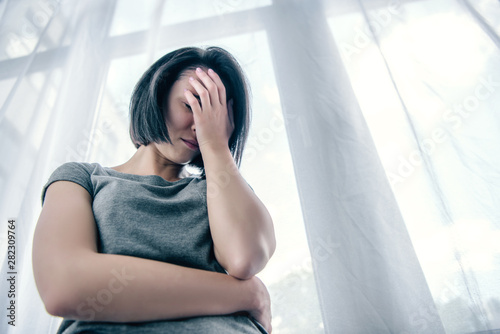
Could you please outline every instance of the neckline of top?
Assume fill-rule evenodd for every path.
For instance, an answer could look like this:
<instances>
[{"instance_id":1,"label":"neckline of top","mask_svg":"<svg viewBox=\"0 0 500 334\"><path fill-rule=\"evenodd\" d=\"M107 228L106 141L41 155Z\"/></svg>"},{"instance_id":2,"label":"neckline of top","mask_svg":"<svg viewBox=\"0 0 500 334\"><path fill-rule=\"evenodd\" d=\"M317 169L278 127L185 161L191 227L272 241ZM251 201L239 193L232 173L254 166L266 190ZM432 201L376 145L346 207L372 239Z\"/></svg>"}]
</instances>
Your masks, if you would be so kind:
<instances>
[{"instance_id":1,"label":"neckline of top","mask_svg":"<svg viewBox=\"0 0 500 334\"><path fill-rule=\"evenodd\" d=\"M146 178L147 179L158 179L169 184L172 184L181 183L186 180L192 180L196 178L195 176L191 175L180 179L175 181L169 181L158 175L153 174L147 175L134 174L121 172L114 169L110 167L105 167L101 166L102 169L109 173L110 172L123 176L125 176L129 178L137 179L137 180Z\"/></svg>"}]
</instances>

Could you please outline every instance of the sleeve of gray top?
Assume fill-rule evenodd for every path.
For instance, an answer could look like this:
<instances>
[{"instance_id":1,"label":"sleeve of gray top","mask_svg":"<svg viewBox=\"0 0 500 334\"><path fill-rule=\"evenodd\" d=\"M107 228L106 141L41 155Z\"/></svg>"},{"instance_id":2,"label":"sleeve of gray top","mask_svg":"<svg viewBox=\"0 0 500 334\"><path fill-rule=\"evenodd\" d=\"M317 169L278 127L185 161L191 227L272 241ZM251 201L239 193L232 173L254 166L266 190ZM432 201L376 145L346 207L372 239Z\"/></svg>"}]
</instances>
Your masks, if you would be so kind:
<instances>
[{"instance_id":1,"label":"sleeve of gray top","mask_svg":"<svg viewBox=\"0 0 500 334\"><path fill-rule=\"evenodd\" d=\"M42 206L43 206L45 195L48 187L53 183L57 181L70 181L75 183L81 186L87 190L93 198L93 188L91 180L89 167L82 163L74 162L67 162L60 166L52 173L44 187L43 187L41 196Z\"/></svg>"}]
</instances>

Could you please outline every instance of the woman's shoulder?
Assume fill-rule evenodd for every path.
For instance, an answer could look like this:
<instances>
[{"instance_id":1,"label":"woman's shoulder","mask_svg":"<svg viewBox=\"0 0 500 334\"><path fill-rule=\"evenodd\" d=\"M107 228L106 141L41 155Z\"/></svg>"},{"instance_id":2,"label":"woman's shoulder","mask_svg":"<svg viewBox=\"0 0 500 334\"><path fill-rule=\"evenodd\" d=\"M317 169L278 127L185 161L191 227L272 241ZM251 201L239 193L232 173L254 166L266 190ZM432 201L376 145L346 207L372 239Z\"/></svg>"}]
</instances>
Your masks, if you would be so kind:
<instances>
[{"instance_id":1,"label":"woman's shoulder","mask_svg":"<svg viewBox=\"0 0 500 334\"><path fill-rule=\"evenodd\" d=\"M59 181L68 181L76 183L80 185L88 191L92 196L93 192L93 188L91 179L91 175L95 174L97 170L102 170L102 166L98 163L76 162L66 162L56 168L50 175L42 190L42 194L41 199L43 204L47 188L53 183Z\"/></svg>"},{"instance_id":2,"label":"woman's shoulder","mask_svg":"<svg viewBox=\"0 0 500 334\"><path fill-rule=\"evenodd\" d=\"M104 168L98 163L78 162L66 162L59 166L54 170L54 173L59 172L85 172L89 174L89 175L93 173L96 169L100 169Z\"/></svg>"}]
</instances>

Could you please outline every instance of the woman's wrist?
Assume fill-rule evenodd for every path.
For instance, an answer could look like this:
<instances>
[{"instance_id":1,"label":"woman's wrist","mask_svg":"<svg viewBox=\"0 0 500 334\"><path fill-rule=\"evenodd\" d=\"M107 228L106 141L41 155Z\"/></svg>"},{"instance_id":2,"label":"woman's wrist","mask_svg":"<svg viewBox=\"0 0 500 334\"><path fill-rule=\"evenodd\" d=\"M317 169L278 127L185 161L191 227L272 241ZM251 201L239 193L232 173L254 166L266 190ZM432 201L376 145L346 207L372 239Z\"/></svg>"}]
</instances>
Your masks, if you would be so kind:
<instances>
[{"instance_id":1,"label":"woman's wrist","mask_svg":"<svg viewBox=\"0 0 500 334\"><path fill-rule=\"evenodd\" d=\"M255 276L251 278L243 281L247 284L247 291L249 294L249 298L247 301L247 311L250 317L254 318L257 321L270 333L272 329L271 324L271 307L270 296L266 287L260 279Z\"/></svg>"},{"instance_id":2,"label":"woman's wrist","mask_svg":"<svg viewBox=\"0 0 500 334\"><path fill-rule=\"evenodd\" d=\"M232 175L235 169L237 170L233 157L230 150L228 146L220 145L206 145L204 148L200 147L200 149L204 165L205 171L208 177L212 174L215 176L225 172Z\"/></svg>"},{"instance_id":3,"label":"woman's wrist","mask_svg":"<svg viewBox=\"0 0 500 334\"><path fill-rule=\"evenodd\" d=\"M213 156L227 155L231 156L231 153L228 144L213 142L209 142L201 144L200 144L199 148L203 158L205 159L206 157Z\"/></svg>"}]
</instances>

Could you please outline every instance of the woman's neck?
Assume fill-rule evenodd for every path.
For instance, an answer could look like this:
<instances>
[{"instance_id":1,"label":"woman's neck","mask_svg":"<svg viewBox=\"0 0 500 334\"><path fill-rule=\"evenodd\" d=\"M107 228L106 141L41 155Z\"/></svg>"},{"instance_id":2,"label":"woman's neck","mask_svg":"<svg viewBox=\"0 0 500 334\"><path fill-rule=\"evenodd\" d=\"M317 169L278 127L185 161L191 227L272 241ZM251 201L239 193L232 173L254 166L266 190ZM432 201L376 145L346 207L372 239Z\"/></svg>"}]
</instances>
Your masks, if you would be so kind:
<instances>
[{"instance_id":1,"label":"woman's neck","mask_svg":"<svg viewBox=\"0 0 500 334\"><path fill-rule=\"evenodd\" d=\"M146 146L143 145L139 147L135 153L128 161L121 165L117 166L111 168L117 171L129 174L144 175L158 175L168 181L176 181L180 179L184 166L173 162L162 156L154 144L150 144Z\"/></svg>"}]
</instances>

